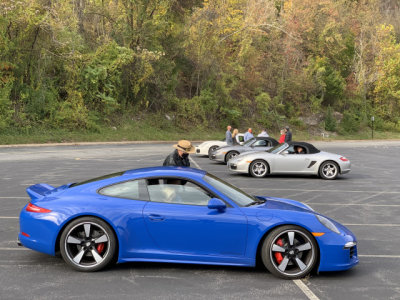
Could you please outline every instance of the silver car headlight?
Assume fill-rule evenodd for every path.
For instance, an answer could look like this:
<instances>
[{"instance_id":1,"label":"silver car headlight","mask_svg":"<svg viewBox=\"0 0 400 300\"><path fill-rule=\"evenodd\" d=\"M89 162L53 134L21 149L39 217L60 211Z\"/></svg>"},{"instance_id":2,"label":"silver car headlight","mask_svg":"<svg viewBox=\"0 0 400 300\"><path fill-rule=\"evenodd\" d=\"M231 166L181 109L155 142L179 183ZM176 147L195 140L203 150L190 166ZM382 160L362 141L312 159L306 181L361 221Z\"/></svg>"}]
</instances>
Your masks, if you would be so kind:
<instances>
[{"instance_id":1,"label":"silver car headlight","mask_svg":"<svg viewBox=\"0 0 400 300\"><path fill-rule=\"evenodd\" d=\"M338 228L328 219L320 215L316 215L317 218L325 227L338 234L340 234L340 232Z\"/></svg>"}]
</instances>

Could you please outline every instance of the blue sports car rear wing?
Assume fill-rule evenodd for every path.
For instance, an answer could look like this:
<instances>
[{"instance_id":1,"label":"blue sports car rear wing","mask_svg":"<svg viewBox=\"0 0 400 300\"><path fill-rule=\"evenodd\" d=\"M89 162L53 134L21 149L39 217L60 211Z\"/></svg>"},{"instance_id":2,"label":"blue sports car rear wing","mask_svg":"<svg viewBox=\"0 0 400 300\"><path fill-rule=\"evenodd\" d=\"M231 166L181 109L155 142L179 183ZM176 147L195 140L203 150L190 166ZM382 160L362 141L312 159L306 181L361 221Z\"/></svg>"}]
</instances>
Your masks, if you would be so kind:
<instances>
[{"instance_id":1,"label":"blue sports car rear wing","mask_svg":"<svg viewBox=\"0 0 400 300\"><path fill-rule=\"evenodd\" d=\"M52 191L56 189L56 188L48 184L43 183L41 184L36 184L29 187L26 190L28 194L31 198L32 200L36 200L42 198L47 195L51 193Z\"/></svg>"}]
</instances>

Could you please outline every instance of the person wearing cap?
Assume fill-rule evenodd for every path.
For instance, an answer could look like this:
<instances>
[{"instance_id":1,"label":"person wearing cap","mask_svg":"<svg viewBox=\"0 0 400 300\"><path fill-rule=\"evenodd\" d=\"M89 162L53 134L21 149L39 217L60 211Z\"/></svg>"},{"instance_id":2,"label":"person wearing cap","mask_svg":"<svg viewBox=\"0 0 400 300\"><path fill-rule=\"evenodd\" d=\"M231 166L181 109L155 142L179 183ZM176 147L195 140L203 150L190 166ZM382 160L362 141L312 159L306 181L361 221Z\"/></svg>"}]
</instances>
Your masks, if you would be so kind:
<instances>
[{"instance_id":1,"label":"person wearing cap","mask_svg":"<svg viewBox=\"0 0 400 300\"><path fill-rule=\"evenodd\" d=\"M286 143L292 141L292 132L290 130L289 126L286 126L285 129L285 141Z\"/></svg>"},{"instance_id":2,"label":"person wearing cap","mask_svg":"<svg viewBox=\"0 0 400 300\"><path fill-rule=\"evenodd\" d=\"M190 167L189 153L190 154L195 152L195 148L191 143L190 141L186 140L180 140L177 144L172 146L176 149L172 152L172 153L168 155L164 161L163 166L179 166Z\"/></svg>"}]
</instances>

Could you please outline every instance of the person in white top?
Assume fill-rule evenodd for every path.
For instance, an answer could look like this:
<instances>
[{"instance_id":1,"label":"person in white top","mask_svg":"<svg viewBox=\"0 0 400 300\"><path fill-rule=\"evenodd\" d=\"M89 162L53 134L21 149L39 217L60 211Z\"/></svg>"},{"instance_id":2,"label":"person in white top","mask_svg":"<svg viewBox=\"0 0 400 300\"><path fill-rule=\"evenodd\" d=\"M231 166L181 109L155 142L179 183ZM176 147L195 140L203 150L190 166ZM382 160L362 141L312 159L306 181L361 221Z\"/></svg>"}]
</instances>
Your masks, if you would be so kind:
<instances>
[{"instance_id":1,"label":"person in white top","mask_svg":"<svg viewBox=\"0 0 400 300\"><path fill-rule=\"evenodd\" d=\"M269 134L268 134L266 129L263 129L259 135L258 133L258 137L269 137Z\"/></svg>"}]
</instances>

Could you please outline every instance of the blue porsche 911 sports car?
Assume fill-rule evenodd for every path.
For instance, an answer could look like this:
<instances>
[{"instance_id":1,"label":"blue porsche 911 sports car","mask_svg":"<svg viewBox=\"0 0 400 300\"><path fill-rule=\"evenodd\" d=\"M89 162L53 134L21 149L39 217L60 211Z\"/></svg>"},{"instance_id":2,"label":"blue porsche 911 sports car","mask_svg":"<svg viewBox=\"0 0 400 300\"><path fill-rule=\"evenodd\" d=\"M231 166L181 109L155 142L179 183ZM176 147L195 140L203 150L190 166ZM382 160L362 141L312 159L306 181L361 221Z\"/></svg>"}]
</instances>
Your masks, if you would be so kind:
<instances>
[{"instance_id":1,"label":"blue porsche 911 sports car","mask_svg":"<svg viewBox=\"0 0 400 300\"><path fill-rule=\"evenodd\" d=\"M21 210L19 240L22 245L37 251L53 255L60 253L67 264L80 271L96 271L114 262L120 263L137 261L246 266L254 266L259 258L268 270L276 276L291 279L303 277L313 271L332 271L349 269L358 263L356 237L344 226L314 211L308 205L292 200L250 195L214 176L202 170L176 167L153 167L116 173L78 183L64 185L56 188L47 184L36 184L26 189L32 200Z\"/></svg>"}]
</instances>

